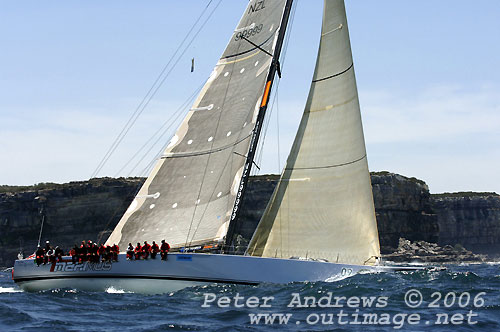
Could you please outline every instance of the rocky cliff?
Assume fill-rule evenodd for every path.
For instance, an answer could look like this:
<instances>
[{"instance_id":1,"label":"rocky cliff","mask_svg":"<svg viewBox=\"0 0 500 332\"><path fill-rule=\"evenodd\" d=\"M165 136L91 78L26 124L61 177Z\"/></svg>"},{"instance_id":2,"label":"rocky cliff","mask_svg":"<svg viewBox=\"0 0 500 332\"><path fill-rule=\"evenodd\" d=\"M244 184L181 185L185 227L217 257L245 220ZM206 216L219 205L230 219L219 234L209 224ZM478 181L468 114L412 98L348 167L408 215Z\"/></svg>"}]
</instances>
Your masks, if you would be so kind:
<instances>
[{"instance_id":1,"label":"rocky cliff","mask_svg":"<svg viewBox=\"0 0 500 332\"><path fill-rule=\"evenodd\" d=\"M372 173L371 177L375 207L382 253L386 253L391 252L398 247L400 237L413 241L437 242L439 233L438 219L431 206L429 188L424 182L415 178L410 178L400 175L387 172L380 172L376 173Z\"/></svg>"},{"instance_id":2,"label":"rocky cliff","mask_svg":"<svg viewBox=\"0 0 500 332\"><path fill-rule=\"evenodd\" d=\"M484 262L486 258L484 255L475 254L459 245L452 246L450 245L446 245L442 247L435 243L430 243L423 241L412 242L401 237L399 240L398 248L390 254L384 255L383 260L393 262L408 262L431 263L479 262Z\"/></svg>"},{"instance_id":3,"label":"rocky cliff","mask_svg":"<svg viewBox=\"0 0 500 332\"><path fill-rule=\"evenodd\" d=\"M432 195L431 200L432 208L438 216L439 230L439 244L444 245L454 245L459 244L475 252L486 254L495 257L499 256L500 252L500 195L493 193L476 193L466 192L464 193L459 193Z\"/></svg>"},{"instance_id":4,"label":"rocky cliff","mask_svg":"<svg viewBox=\"0 0 500 332\"><path fill-rule=\"evenodd\" d=\"M29 255L34 251L38 240L42 215L45 215L42 239L42 244L49 238L53 244L58 244L68 248L83 239L97 240L99 233L106 229L114 227L133 198L138 187L144 180L139 178L117 179L104 178L81 182L74 182L60 185L50 184L43 186L38 186L37 190L30 190L18 192L11 192L10 188L3 186L2 190L7 192L0 194L0 266L11 266L20 249L24 249L25 253Z\"/></svg>"},{"instance_id":5,"label":"rocky cliff","mask_svg":"<svg viewBox=\"0 0 500 332\"><path fill-rule=\"evenodd\" d=\"M28 254L32 252L36 246L40 229L41 215L45 215L45 224L41 242L50 238L52 243L61 245L66 248L83 239L97 241L101 234L103 240L114 227L130 203L136 191L144 180L139 178L121 179L104 178L65 184L44 184L33 187L14 187L0 186L0 266L11 266L21 247ZM381 244L383 253L389 253L397 250L400 237L413 241L423 241L454 246L458 244L481 253L500 253L500 197L495 194L468 195L454 194L430 195L428 187L423 181L387 172L372 173L373 192ZM275 175L251 177L242 208L241 222L237 226L236 233L240 235L239 240L242 250L251 236L271 196L279 177Z\"/></svg>"}]
</instances>

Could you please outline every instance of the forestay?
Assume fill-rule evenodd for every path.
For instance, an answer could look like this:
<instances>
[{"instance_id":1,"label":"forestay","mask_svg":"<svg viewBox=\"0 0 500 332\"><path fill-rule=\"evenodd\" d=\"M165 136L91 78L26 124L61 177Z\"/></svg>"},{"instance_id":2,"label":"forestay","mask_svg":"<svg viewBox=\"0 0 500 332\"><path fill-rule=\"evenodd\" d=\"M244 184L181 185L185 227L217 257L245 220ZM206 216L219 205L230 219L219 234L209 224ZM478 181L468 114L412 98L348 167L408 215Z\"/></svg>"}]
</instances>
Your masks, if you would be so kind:
<instances>
[{"instance_id":1,"label":"forestay","mask_svg":"<svg viewBox=\"0 0 500 332\"><path fill-rule=\"evenodd\" d=\"M325 0L321 41L314 76L305 110L290 154L278 185L252 239L247 253L256 256L285 258L298 257L327 260L331 262L358 264L373 264L380 255L378 235L364 140L348 30L343 0Z\"/></svg>"},{"instance_id":2,"label":"forestay","mask_svg":"<svg viewBox=\"0 0 500 332\"><path fill-rule=\"evenodd\" d=\"M242 175L242 171L257 117L272 59L269 55L251 43L272 54L275 47L286 0L259 1L251 0L228 45L197 99L152 172L107 241L107 244L117 243L124 248L130 242L159 240L165 239L174 247L222 240L226 233L235 198ZM252 43L243 39L247 37Z\"/></svg>"}]
</instances>

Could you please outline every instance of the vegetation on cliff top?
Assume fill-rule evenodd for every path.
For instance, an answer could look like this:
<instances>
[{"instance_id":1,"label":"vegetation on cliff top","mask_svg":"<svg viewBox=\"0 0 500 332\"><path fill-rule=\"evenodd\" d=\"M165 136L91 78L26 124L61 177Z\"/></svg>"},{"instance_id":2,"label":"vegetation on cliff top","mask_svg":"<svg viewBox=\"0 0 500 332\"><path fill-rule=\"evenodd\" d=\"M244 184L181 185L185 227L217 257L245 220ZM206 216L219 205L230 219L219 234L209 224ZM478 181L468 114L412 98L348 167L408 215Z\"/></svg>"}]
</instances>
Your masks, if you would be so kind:
<instances>
[{"instance_id":1,"label":"vegetation on cliff top","mask_svg":"<svg viewBox=\"0 0 500 332\"><path fill-rule=\"evenodd\" d=\"M436 198L447 198L468 197L483 197L494 196L499 197L500 195L494 192L474 192L468 191L470 192L460 192L448 193L448 192L436 194L431 194L431 197Z\"/></svg>"},{"instance_id":2,"label":"vegetation on cliff top","mask_svg":"<svg viewBox=\"0 0 500 332\"><path fill-rule=\"evenodd\" d=\"M39 183L34 185L24 186L2 185L0 185L0 193L11 193L27 191L33 191L49 189L55 189L59 188L63 186L62 184L53 183L47 182L49 183Z\"/></svg>"},{"instance_id":3,"label":"vegetation on cliff top","mask_svg":"<svg viewBox=\"0 0 500 332\"><path fill-rule=\"evenodd\" d=\"M393 173L388 171L381 171L377 172L370 172L371 176L385 176L390 175L399 176L411 182L416 183L422 185L426 185L425 181L418 179L414 177L409 177L411 178L402 175Z\"/></svg>"},{"instance_id":4,"label":"vegetation on cliff top","mask_svg":"<svg viewBox=\"0 0 500 332\"><path fill-rule=\"evenodd\" d=\"M67 183L62 184L49 182L44 182L32 185L21 186L9 185L0 185L0 193L13 193L31 191L49 190L58 189L62 189L74 186L89 185L87 184L96 185L100 185L108 183L112 181L141 181L145 178L136 177L122 178L124 177L116 178L105 177L103 178L95 178L85 181L74 181Z\"/></svg>"},{"instance_id":5,"label":"vegetation on cliff top","mask_svg":"<svg viewBox=\"0 0 500 332\"><path fill-rule=\"evenodd\" d=\"M21 186L11 185L0 185L0 194L5 193L15 193L29 191L51 190L56 189L62 189L74 186L89 185L87 184L96 185L100 185L115 181L142 181L146 178L136 177L122 178L124 177L116 178L105 177L101 178L94 178L87 181L74 181L62 184L49 182L44 182L32 185ZM445 192L447 193L430 194L433 198L462 197L482 197L495 196L500 197L500 195L494 192L459 192L451 193ZM386 171L382 171L378 172L371 172L371 176L385 176L393 174L394 175L400 176L408 181L422 185L426 185L427 184L423 181L414 177L409 178L404 176ZM252 176L253 179L259 181L275 181L279 180L280 175L276 174L264 174L262 175L256 175Z\"/></svg>"}]
</instances>

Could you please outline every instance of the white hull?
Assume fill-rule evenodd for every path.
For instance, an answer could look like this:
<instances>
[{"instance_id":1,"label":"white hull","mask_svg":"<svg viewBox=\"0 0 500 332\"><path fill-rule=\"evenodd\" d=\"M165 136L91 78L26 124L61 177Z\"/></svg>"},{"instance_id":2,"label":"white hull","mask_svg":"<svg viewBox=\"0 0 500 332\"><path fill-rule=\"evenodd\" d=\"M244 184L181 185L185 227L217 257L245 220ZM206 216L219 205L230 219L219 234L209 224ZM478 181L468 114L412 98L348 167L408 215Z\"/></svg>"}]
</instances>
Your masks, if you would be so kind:
<instances>
[{"instance_id":1,"label":"white hull","mask_svg":"<svg viewBox=\"0 0 500 332\"><path fill-rule=\"evenodd\" d=\"M45 265L37 267L32 259L16 261L13 274L13 279L24 291L38 291L59 288L68 288L89 291L104 291L110 288L127 291L150 294L172 292L186 287L214 283L225 283L254 285L262 283L282 283L312 281L333 281L345 278L363 271L370 272L381 271L381 267L351 265L301 260L284 259L195 253L189 254L174 253L168 255L168 260L163 262L160 258L137 261L127 261L124 254L119 254L119 262L107 263L92 263L72 264L70 257L65 257L65 262Z\"/></svg>"}]
</instances>

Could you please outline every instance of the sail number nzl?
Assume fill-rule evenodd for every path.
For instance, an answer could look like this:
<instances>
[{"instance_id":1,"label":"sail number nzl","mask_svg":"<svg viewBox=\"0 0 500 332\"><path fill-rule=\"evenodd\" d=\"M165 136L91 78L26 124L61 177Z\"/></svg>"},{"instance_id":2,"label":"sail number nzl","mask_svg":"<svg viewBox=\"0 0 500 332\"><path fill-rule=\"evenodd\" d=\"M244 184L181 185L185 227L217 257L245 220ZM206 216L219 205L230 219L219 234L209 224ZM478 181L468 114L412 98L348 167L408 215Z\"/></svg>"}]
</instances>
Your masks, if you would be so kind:
<instances>
[{"instance_id":1,"label":"sail number nzl","mask_svg":"<svg viewBox=\"0 0 500 332\"><path fill-rule=\"evenodd\" d=\"M250 14L254 13L263 9L265 9L265 0L260 0L262 1L258 1L254 4L249 6L248 14Z\"/></svg>"},{"instance_id":2,"label":"sail number nzl","mask_svg":"<svg viewBox=\"0 0 500 332\"><path fill-rule=\"evenodd\" d=\"M263 25L264 24L260 24L260 25L253 27L255 28L246 29L237 33L235 37L235 41L237 41L241 39L243 37L245 38L253 36L260 33L262 31Z\"/></svg>"}]
</instances>

